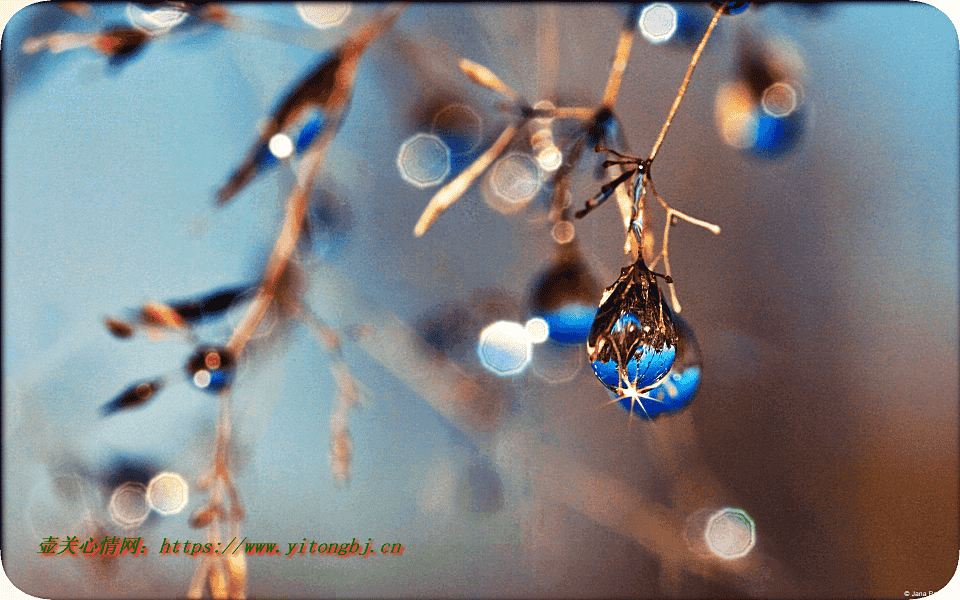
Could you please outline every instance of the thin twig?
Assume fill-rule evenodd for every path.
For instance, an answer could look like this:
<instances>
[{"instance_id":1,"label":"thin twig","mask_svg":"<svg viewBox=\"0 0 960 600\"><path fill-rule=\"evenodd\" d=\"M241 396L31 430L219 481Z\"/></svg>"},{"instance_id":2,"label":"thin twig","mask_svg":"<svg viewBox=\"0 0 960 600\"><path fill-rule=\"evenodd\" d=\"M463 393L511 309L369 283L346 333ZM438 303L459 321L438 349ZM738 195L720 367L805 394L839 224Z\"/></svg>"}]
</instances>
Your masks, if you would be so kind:
<instances>
[{"instance_id":1,"label":"thin twig","mask_svg":"<svg viewBox=\"0 0 960 600\"><path fill-rule=\"evenodd\" d=\"M690 216L669 206L658 193L652 180L648 175L644 177L644 194L648 185L651 192L666 212L664 230L661 246L661 251L647 268L654 269L662 257L664 264L665 274L670 278L668 285L674 310L677 313L681 312L682 308L677 295L669 261L669 233L672 226L674 217L678 217L690 223L704 228L715 234L720 234L721 228L716 225Z\"/></svg>"},{"instance_id":2,"label":"thin twig","mask_svg":"<svg viewBox=\"0 0 960 600\"><path fill-rule=\"evenodd\" d=\"M489 148L467 168L435 194L424 210L414 228L415 237L421 237L439 216L444 211L465 193L475 179L480 176L505 149L519 129L520 125L514 124L506 127L493 145Z\"/></svg>"},{"instance_id":3,"label":"thin twig","mask_svg":"<svg viewBox=\"0 0 960 600\"><path fill-rule=\"evenodd\" d=\"M728 3L724 3L715 13L706 31L692 57L684 78L679 89L676 97L666 119L659 135L655 142L648 159L651 164L653 162L662 144L668 130L681 102L692 77L693 72L712 32L719 20Z\"/></svg>"},{"instance_id":4,"label":"thin twig","mask_svg":"<svg viewBox=\"0 0 960 600\"><path fill-rule=\"evenodd\" d=\"M566 119L587 120L591 118L596 114L597 110L596 108L581 107L558 107L550 110L550 117L557 119Z\"/></svg>"},{"instance_id":5,"label":"thin twig","mask_svg":"<svg viewBox=\"0 0 960 600\"><path fill-rule=\"evenodd\" d=\"M626 69L630 54L634 35L634 28L629 26L624 26L621 30L615 55L609 74L601 105L608 108L612 108L616 102L624 73Z\"/></svg>"},{"instance_id":6,"label":"thin twig","mask_svg":"<svg viewBox=\"0 0 960 600\"><path fill-rule=\"evenodd\" d=\"M458 64L460 69L474 82L497 92L509 99L515 102L522 102L520 95L507 85L488 68L478 63L465 59L461 59Z\"/></svg>"}]
</instances>

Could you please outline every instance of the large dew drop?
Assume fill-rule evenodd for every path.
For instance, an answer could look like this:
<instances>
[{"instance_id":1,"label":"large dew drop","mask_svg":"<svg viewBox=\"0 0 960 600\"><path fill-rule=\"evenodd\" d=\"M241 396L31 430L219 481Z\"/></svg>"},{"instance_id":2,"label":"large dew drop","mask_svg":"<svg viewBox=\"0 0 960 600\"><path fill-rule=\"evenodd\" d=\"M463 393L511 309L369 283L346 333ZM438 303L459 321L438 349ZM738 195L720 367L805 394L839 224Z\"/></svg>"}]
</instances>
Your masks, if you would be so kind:
<instances>
[{"instance_id":1,"label":"large dew drop","mask_svg":"<svg viewBox=\"0 0 960 600\"><path fill-rule=\"evenodd\" d=\"M679 315L673 315L672 319L677 338L675 360L667 376L662 379L658 385L648 391L647 398L634 399L629 397L622 398L619 402L620 406L626 410L634 412L639 417L649 419L661 414L675 413L685 408L690 402L696 393L701 377L702 361L701 354L692 329Z\"/></svg>"},{"instance_id":2,"label":"large dew drop","mask_svg":"<svg viewBox=\"0 0 960 600\"><path fill-rule=\"evenodd\" d=\"M670 371L676 355L677 337L670 310L661 294L655 279L640 257L633 265L622 268L619 279L605 291L587 341L588 356L595 374L606 387L619 396L624 396L629 392L639 392L657 385Z\"/></svg>"}]
</instances>

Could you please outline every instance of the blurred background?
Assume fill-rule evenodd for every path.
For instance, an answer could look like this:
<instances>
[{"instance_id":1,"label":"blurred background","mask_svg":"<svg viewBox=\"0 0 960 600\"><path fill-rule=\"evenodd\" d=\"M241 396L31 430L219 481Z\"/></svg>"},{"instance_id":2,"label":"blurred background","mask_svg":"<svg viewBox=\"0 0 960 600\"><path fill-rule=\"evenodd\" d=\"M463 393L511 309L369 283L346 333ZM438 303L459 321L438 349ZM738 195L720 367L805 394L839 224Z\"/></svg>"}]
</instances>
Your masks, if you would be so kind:
<instances>
[{"instance_id":1,"label":"blurred background","mask_svg":"<svg viewBox=\"0 0 960 600\"><path fill-rule=\"evenodd\" d=\"M958 547L958 39L947 16L919 3L770 5L723 17L711 38L653 169L658 191L672 207L723 227L719 237L682 221L671 231L671 265L686 322L695 333L703 368L698 391L686 409L648 421L628 417L591 373L582 340L538 339L521 326L560 307L593 306L626 264L622 220L613 201L559 229L551 209L553 164L537 153L533 128L524 128L495 164L418 239L413 226L434 193L484 151L516 117L495 92L472 83L457 67L460 57L485 65L530 103L597 107L622 27L629 14L642 15L615 110L623 137L608 143L645 157L652 146L712 11L708 5L660 4L651 13L618 5L412 5L363 56L349 113L326 155L312 209L311 246L299 255L303 300L342 337L344 362L359 386L360 406L347 415L352 447L348 482L338 482L331 469L331 420L337 405L336 366L310 327L280 314L243 357L234 386L233 470L246 513L241 535L262 542L351 541L404 544L402 557L248 557L249 597L701 597L706 596L903 597L904 590L937 591L954 576ZM213 196L247 153L276 103L321 57L384 7L358 3L317 27L296 4L227 5L245 31L196 24L191 15L126 58L114 60L89 47L28 53L29 40L55 32L88 33L168 15L149 5L40 3L16 13L3 33L3 569L17 587L40 598L184 596L196 559L157 555L161 541L204 537L186 521L206 495L193 489L185 510L122 528L107 504L117 486L176 471L192 486L210 461L217 400L186 382L170 386L143 408L102 418L99 408L133 382L180 371L194 348L177 340L115 339L103 327L104 316L123 317L147 302L184 300L257 279L278 233L297 160L278 161L221 210ZM142 536L150 554L111 561L37 555L43 537ZM702 547L704 521L726 506L743 510L756 528L747 554L729 559ZM588 146L570 181L570 208L577 210L610 176L596 177L599 158ZM196 330L206 343L225 344L243 308ZM566 154L575 123L540 123ZM651 226L660 240L664 213L654 206ZM543 283L561 264L577 275ZM515 324L492 338L487 327L501 320Z\"/></svg>"}]
</instances>

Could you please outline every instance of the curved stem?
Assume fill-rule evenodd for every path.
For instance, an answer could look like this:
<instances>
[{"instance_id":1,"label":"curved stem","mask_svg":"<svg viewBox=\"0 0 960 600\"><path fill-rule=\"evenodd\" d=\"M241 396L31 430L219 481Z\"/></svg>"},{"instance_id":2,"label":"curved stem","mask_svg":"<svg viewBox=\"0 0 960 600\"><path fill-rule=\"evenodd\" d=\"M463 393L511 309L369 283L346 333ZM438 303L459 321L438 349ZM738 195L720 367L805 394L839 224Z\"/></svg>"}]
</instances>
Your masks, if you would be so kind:
<instances>
[{"instance_id":1,"label":"curved stem","mask_svg":"<svg viewBox=\"0 0 960 600\"><path fill-rule=\"evenodd\" d=\"M652 163L657 154L681 102L692 77L693 72L696 66L708 40L721 15L726 8L728 3L724 3L715 13L711 21L692 58L673 104L670 110L659 135L651 151L648 161Z\"/></svg>"}]
</instances>

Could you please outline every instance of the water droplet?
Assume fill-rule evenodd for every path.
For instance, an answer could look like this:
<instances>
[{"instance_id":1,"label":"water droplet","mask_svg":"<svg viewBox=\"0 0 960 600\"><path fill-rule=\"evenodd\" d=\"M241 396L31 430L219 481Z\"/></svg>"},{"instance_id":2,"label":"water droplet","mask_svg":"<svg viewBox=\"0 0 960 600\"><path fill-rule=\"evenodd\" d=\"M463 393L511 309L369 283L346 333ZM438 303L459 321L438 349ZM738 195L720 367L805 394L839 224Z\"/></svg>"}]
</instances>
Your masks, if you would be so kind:
<instances>
[{"instance_id":1,"label":"water droplet","mask_svg":"<svg viewBox=\"0 0 960 600\"><path fill-rule=\"evenodd\" d=\"M195 352L188 361L185 367L189 378L197 387L211 393L217 393L230 385L235 374L236 361L232 352L222 347L206 347Z\"/></svg>"},{"instance_id":2,"label":"water droplet","mask_svg":"<svg viewBox=\"0 0 960 600\"><path fill-rule=\"evenodd\" d=\"M641 258L635 264L622 268L620 278L605 291L587 341L588 356L593 370L602 383L613 392L622 396L627 392L641 392L659 383L670 371L676 355L677 337L670 310L660 291L653 274L649 271Z\"/></svg>"},{"instance_id":3,"label":"water droplet","mask_svg":"<svg viewBox=\"0 0 960 600\"><path fill-rule=\"evenodd\" d=\"M596 314L596 290L598 286L585 265L578 257L576 250L571 248L565 257L552 267L539 276L531 301L532 312L545 320L549 328L549 336L553 341L565 344L579 344L587 339Z\"/></svg>"},{"instance_id":4,"label":"water droplet","mask_svg":"<svg viewBox=\"0 0 960 600\"><path fill-rule=\"evenodd\" d=\"M303 126L298 135L296 143L296 152L300 154L304 153L316 136L321 130L324 124L323 115L317 110L313 115Z\"/></svg>"},{"instance_id":5,"label":"water droplet","mask_svg":"<svg viewBox=\"0 0 960 600\"><path fill-rule=\"evenodd\" d=\"M632 411L642 418L653 418L659 414L676 412L688 405L696 392L700 381L702 364L701 354L691 327L678 315L673 315L672 319L677 338L675 359L668 375L655 387L646 394L647 398L640 398L640 403L631 398L622 398L619 403L625 410Z\"/></svg>"}]
</instances>

